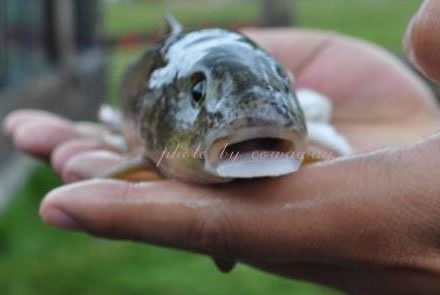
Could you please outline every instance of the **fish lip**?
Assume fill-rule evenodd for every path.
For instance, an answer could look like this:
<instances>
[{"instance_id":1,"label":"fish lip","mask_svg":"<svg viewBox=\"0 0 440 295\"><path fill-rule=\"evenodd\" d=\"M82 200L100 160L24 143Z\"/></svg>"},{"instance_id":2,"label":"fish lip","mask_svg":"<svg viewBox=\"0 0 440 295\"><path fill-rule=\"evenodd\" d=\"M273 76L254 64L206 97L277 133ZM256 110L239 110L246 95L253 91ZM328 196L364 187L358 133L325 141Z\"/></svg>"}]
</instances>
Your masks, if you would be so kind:
<instances>
[{"instance_id":1,"label":"fish lip","mask_svg":"<svg viewBox=\"0 0 440 295\"><path fill-rule=\"evenodd\" d=\"M255 139L255 140L262 139L278 139L290 143L292 151L300 153L304 152L305 142L305 135L302 135L300 129L276 126L268 126L264 124L264 125L252 127L245 126L234 128L232 132L224 131L218 133L210 142L204 165L206 171L216 176L224 178L229 178L220 173L218 170L220 164L226 160L220 159L220 154L227 146ZM253 178L245 176L241 177L237 175L232 178ZM261 175L262 177L266 175Z\"/></svg>"}]
</instances>

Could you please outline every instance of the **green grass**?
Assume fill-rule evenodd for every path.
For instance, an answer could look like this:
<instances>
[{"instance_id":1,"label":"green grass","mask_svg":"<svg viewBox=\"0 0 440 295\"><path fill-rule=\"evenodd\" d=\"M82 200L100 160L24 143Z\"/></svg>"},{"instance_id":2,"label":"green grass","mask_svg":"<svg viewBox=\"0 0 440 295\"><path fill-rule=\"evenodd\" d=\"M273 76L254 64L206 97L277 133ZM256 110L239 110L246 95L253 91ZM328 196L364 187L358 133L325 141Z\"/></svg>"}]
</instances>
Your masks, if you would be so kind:
<instances>
[{"instance_id":1,"label":"green grass","mask_svg":"<svg viewBox=\"0 0 440 295\"><path fill-rule=\"evenodd\" d=\"M15 197L14 202L0 222L0 294L19 295L52 294L77 295L145 294L166 295L211 295L240 294L265 295L269 294L288 295L292 294L327 295L338 293L304 283L289 281L264 274L240 265L232 274L225 275L216 271L210 259L182 252L126 242L117 242L93 238L83 234L65 232L43 225L38 216L38 207L41 199L51 188L61 184L55 174L45 166L40 166L31 176L27 184Z\"/></svg>"},{"instance_id":2,"label":"green grass","mask_svg":"<svg viewBox=\"0 0 440 295\"><path fill-rule=\"evenodd\" d=\"M402 1L396 0L300 0L298 5L299 15L299 24L303 27L307 27L318 28L335 31L371 41L396 52L402 52L402 38L412 16L416 11L422 0L406 0Z\"/></svg>"},{"instance_id":3,"label":"green grass","mask_svg":"<svg viewBox=\"0 0 440 295\"><path fill-rule=\"evenodd\" d=\"M50 169L40 166L14 197L10 208L0 222L0 294L16 295L53 294L91 294L98 295L127 294L202 295L245 294L260 295L273 294L328 295L337 293L306 284L281 279L241 266L228 276L217 273L209 259L181 252L125 242L114 242L92 238L83 234L65 232L42 225L37 213L40 200L52 188L58 186L60 182ZM298 5L300 26L311 27L337 31L369 40L397 52L401 50L401 37L412 13L416 10L420 0L300 0ZM192 26L200 24L227 25L233 22L250 22L256 19L259 10L251 2L210 8L203 5L199 6L178 4L171 10L160 4L149 4L140 0L138 5L122 4L108 6L104 12L108 20L106 28L108 36L112 37L127 33L156 30L162 22L164 12L169 9L183 22ZM109 96L116 99L120 77L129 60L140 53L141 47L130 50L119 50L114 54L111 66Z\"/></svg>"},{"instance_id":4,"label":"green grass","mask_svg":"<svg viewBox=\"0 0 440 295\"><path fill-rule=\"evenodd\" d=\"M193 27L207 26L212 25L227 26L238 22L242 23L251 22L255 20L258 14L258 6L242 3L236 3L225 5L216 5L215 7L204 5L197 5L185 3L185 1L176 1L176 5L170 6L159 2L139 1L135 6L129 3L123 3L106 6L105 15L107 20L106 25L107 36L112 37L128 33L138 33L153 32L161 28L164 22L164 18L167 14L171 13L180 21L186 25Z\"/></svg>"},{"instance_id":5,"label":"green grass","mask_svg":"<svg viewBox=\"0 0 440 295\"><path fill-rule=\"evenodd\" d=\"M410 19L420 4L421 0L337 0L297 0L296 12L299 26L333 30L366 39L396 51L401 51L401 40L405 29ZM128 33L157 31L163 23L163 19L167 12L171 12L183 23L192 27L201 25L222 26L228 26L232 23L258 23L259 8L256 4L260 1L253 0L225 5L217 5L211 8L204 5L187 5L185 1L177 2L171 7L158 2L138 1L135 10L133 5L125 3L108 6L105 10L107 35L111 37Z\"/></svg>"}]
</instances>

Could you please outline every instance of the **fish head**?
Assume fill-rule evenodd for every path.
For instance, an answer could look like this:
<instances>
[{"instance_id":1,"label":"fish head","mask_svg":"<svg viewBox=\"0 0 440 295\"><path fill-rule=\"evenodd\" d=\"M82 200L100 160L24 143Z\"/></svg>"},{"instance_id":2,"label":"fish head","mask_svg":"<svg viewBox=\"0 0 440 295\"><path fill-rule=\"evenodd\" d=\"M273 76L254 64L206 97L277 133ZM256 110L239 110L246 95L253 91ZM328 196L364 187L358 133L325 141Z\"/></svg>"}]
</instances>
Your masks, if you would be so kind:
<instances>
[{"instance_id":1,"label":"fish head","mask_svg":"<svg viewBox=\"0 0 440 295\"><path fill-rule=\"evenodd\" d=\"M250 178L282 175L296 171L301 164L307 133L303 112L297 100L290 76L276 60L249 40L242 36L238 42L218 42L196 57L196 61L184 67L184 73L176 71L173 86L165 88L163 98L162 107L155 112L156 124L148 125L151 133L151 126L156 126L155 134L162 142L155 147L155 160L164 166L165 174L191 181L204 182L224 182L237 178ZM185 57L180 60L185 65ZM158 146L163 150L158 153Z\"/></svg>"}]
</instances>

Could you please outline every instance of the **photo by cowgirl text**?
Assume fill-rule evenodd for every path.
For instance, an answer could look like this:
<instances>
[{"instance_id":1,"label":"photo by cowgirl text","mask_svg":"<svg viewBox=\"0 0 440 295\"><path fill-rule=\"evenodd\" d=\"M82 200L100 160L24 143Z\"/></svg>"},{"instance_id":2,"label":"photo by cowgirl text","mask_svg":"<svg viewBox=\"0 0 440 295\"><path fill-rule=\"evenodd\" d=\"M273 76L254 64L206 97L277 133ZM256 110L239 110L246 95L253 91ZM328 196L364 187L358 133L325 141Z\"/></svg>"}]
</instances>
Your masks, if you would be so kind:
<instances>
[{"instance_id":1,"label":"photo by cowgirl text","mask_svg":"<svg viewBox=\"0 0 440 295\"><path fill-rule=\"evenodd\" d=\"M292 151L260 150L256 150L246 153L246 159L257 160L286 159L303 159L307 158L321 161L334 159L337 155L331 152L319 151L310 151L300 152L292 150ZM193 149L182 148L178 143L174 148L165 148L162 152L156 164L157 168L164 160L179 159L179 160L194 159L203 160L207 158L208 150L203 150L199 145L197 148ZM228 150L229 145L225 144L221 150L218 156L220 160L231 161L238 161L242 159L244 154L239 151Z\"/></svg>"}]
</instances>

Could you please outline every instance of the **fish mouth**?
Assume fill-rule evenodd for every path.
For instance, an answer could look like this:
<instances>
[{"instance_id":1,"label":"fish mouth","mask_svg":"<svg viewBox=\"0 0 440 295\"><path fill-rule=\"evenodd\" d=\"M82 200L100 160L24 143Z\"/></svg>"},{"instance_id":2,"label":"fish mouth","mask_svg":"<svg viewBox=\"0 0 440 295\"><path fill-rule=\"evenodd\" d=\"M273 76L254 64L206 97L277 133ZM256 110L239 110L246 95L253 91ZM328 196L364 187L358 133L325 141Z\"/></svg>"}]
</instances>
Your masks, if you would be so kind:
<instances>
[{"instance_id":1,"label":"fish mouth","mask_svg":"<svg viewBox=\"0 0 440 295\"><path fill-rule=\"evenodd\" d=\"M253 128L242 128L234 131L232 135L220 137L213 141L208 151L205 163L205 168L215 175L224 178L243 178L274 177L292 173L298 170L303 160L304 143L304 139L297 130L269 127L255 127Z\"/></svg>"}]
</instances>

